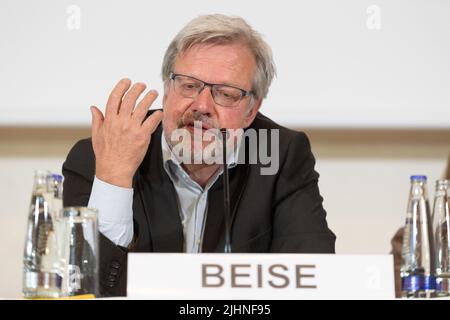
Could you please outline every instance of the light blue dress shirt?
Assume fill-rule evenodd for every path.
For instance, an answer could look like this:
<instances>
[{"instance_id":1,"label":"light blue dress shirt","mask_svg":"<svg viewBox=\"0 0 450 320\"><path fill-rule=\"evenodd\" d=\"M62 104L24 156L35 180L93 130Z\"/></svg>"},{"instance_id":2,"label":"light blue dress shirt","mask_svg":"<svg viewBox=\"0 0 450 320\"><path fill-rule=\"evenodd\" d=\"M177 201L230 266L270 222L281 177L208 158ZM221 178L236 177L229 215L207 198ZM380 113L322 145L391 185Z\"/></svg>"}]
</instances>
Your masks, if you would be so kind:
<instances>
[{"instance_id":1,"label":"light blue dress shirt","mask_svg":"<svg viewBox=\"0 0 450 320\"><path fill-rule=\"evenodd\" d=\"M223 172L222 167L212 176L204 189L188 175L176 157L171 157L171 149L166 141L164 133L161 136L161 140L163 163L164 169L168 175L172 182L176 191L180 216L183 228L184 244L184 251L190 253L196 253L201 252L205 223L207 215L208 203L208 194L209 190ZM132 210L133 196L133 189L129 188L124 188L109 184L95 177L88 205L90 207L99 209L99 230L114 243L121 246L126 247L130 244L133 238L133 214ZM236 167L238 156L238 147L227 155L228 168Z\"/></svg>"}]
</instances>

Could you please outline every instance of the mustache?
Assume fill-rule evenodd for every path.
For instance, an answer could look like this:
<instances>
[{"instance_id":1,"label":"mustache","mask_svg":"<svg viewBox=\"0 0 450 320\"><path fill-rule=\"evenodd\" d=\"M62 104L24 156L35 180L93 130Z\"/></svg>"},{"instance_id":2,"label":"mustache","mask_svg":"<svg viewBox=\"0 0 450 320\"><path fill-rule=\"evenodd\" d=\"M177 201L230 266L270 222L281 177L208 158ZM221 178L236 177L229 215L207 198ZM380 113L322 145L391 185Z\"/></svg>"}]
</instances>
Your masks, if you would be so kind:
<instances>
[{"instance_id":1,"label":"mustache","mask_svg":"<svg viewBox=\"0 0 450 320\"><path fill-rule=\"evenodd\" d=\"M192 111L194 112L187 113L182 116L177 122L177 128L179 129L189 125L194 125L194 122L199 121L202 123L202 126L208 129L219 129L220 127L217 123L208 116L198 111Z\"/></svg>"}]
</instances>

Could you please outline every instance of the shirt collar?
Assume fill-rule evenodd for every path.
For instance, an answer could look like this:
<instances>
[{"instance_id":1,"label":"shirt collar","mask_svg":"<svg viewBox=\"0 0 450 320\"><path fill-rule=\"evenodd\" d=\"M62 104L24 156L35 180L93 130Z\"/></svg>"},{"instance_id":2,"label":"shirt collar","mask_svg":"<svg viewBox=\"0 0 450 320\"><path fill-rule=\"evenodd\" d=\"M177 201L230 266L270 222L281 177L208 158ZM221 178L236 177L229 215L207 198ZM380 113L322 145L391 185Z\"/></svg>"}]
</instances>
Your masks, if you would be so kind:
<instances>
[{"instance_id":1,"label":"shirt collar","mask_svg":"<svg viewBox=\"0 0 450 320\"><path fill-rule=\"evenodd\" d=\"M163 160L163 164L166 170L168 163L172 163L176 165L181 167L181 163L177 156L175 155L172 156L172 148L168 143L165 137L164 128L161 137L162 154ZM240 139L239 144L234 150L227 150L227 158L228 168L234 168L238 163L239 156L239 152L241 145L242 139Z\"/></svg>"}]
</instances>

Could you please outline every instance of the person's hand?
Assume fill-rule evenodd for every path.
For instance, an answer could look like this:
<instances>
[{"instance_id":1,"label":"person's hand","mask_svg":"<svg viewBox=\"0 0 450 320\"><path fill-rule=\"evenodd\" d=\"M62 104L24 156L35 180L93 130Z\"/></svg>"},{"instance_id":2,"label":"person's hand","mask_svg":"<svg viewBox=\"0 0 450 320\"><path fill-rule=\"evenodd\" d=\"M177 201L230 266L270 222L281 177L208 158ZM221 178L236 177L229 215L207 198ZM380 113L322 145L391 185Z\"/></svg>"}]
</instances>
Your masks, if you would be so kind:
<instances>
[{"instance_id":1,"label":"person's hand","mask_svg":"<svg viewBox=\"0 0 450 320\"><path fill-rule=\"evenodd\" d=\"M152 90L147 93L136 106L136 101L146 88L144 83L135 83L130 89L131 81L125 78L119 81L110 94L106 107L105 115L95 106L91 106L92 118L92 142L96 160L96 177L103 181L120 187L131 188L133 176L141 163L147 151L153 133L161 120L163 115L161 111L157 111L145 119L148 110L158 95L157 91Z\"/></svg>"}]
</instances>

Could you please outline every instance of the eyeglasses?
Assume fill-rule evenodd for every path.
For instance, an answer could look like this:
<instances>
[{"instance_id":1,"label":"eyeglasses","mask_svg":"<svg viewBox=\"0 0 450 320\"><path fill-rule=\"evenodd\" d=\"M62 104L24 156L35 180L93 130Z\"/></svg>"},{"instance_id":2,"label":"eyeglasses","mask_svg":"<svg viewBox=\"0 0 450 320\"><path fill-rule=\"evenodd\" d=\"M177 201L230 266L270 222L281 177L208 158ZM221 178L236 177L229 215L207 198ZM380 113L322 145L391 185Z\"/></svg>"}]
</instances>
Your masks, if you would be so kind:
<instances>
[{"instance_id":1,"label":"eyeglasses","mask_svg":"<svg viewBox=\"0 0 450 320\"><path fill-rule=\"evenodd\" d=\"M195 99L202 91L206 86L210 87L212 96L215 103L224 107L236 107L244 97L250 96L254 93L236 87L220 84L213 84L188 76L171 72L168 77L174 82L174 90L183 97Z\"/></svg>"}]
</instances>

